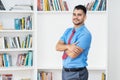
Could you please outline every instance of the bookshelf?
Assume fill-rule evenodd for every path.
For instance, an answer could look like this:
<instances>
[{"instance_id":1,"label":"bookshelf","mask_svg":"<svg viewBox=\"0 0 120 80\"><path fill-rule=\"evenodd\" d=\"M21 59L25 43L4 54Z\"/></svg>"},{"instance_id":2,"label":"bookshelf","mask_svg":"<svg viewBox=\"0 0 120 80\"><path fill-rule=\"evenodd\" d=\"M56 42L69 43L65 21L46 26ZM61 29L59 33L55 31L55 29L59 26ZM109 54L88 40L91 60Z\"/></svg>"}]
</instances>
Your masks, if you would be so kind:
<instances>
[{"instance_id":1,"label":"bookshelf","mask_svg":"<svg viewBox=\"0 0 120 80\"><path fill-rule=\"evenodd\" d=\"M46 12L46 14L44 13L38 13L39 18L38 21L42 23L37 25L41 27L38 27L37 29L40 37L38 37L38 41L37 43L41 44L42 45L38 45L38 53L39 54L38 58L39 58L38 60L40 64L38 64L39 69L48 70L48 71L51 70L55 69L53 72L57 71L56 72L61 70L62 68L62 61L61 59L62 53L55 51L55 46L59 38L66 28L72 25L71 16L72 18L72 13L68 12L62 13L61 11L60 13L56 12L53 15L52 12ZM101 13L103 12L96 13L92 12L88 12L86 24L92 33L93 35L93 40L96 40L92 42L93 47L91 47L91 50L88 57L88 62L89 66L88 67L90 74L90 80L94 79L94 78L95 76L93 74L97 73L96 74L96 78L95 79L97 80L101 80L101 76L102 72L105 72L106 74L107 68L107 49L107 26L107 16L106 12ZM99 38L103 38L103 44L99 43L102 40ZM100 49L103 48L103 53L100 53ZM51 54L49 53L47 52L51 52ZM100 48L98 47L103 46ZM59 15L63 14L62 15L62 16ZM39 42L40 41L41 39L41 42ZM95 50L94 48L95 45ZM45 54L40 54L43 53ZM97 53L99 54L94 54ZM57 16L57 20L56 18ZM92 18L92 22L91 20ZM96 20L97 18L97 22ZM65 23L62 23L63 22ZM49 24L46 24L47 23ZM92 24L93 23L95 24ZM101 24L102 23L104 24ZM43 43L44 42L46 43Z\"/></svg>"},{"instance_id":2,"label":"bookshelf","mask_svg":"<svg viewBox=\"0 0 120 80\"><path fill-rule=\"evenodd\" d=\"M71 2L67 0L65 0L69 2L69 6L71 3L72 5L68 7L71 7L69 11L54 11L56 10L50 11L38 11L37 14L37 34L39 34L38 41L37 43L42 45L37 45L38 56L38 60L36 61L39 61L38 67L39 71L44 71L53 72L53 80L61 80L62 61L62 58L61 60L62 54L63 53L55 51L55 46L60 37L63 33L66 28L72 26L72 9L74 5L81 3L81 4L84 3L86 0L75 0ZM88 11L87 18L86 22L85 23L88 28L92 34L92 36L93 38L91 47L88 58L88 64L89 76L89 80L102 80L102 76L101 78L102 73L108 74L107 73L107 29L108 31L107 22L107 10L103 11ZM106 80L107 80L107 76L106 75ZM80 2L82 1L82 3ZM101 51L102 49L102 53ZM88 0L89 1L91 0Z\"/></svg>"},{"instance_id":3,"label":"bookshelf","mask_svg":"<svg viewBox=\"0 0 120 80\"><path fill-rule=\"evenodd\" d=\"M13 76L12 75L13 80L20 80L24 79L33 80L37 80L38 76L37 77L37 73L43 71L48 72L52 72L52 76L53 80L61 80L62 61L61 57L63 53L55 51L55 46L60 37L66 28L72 26L72 10L76 4L83 4L85 5L93 1L95 2L95 0L76 0L72 1L66 0L67 4L69 11L65 10L53 10L49 11L45 10L37 10L37 4L38 0L11 0L13 1L5 0L0 0L2 1L4 5L6 10L0 10L0 23L2 24L3 28L0 32L0 37L16 37L20 36L21 42L24 41L25 37L26 36L30 34L31 36L32 34L32 47L26 48L22 47L18 48L1 48L0 50L0 54L7 53L5 54L10 54L12 57L12 63L13 65L9 67L0 67L0 74L12 74ZM107 22L107 8L106 6L106 10L97 10L93 11L93 10L88 11L87 15L87 19L85 23L88 28L92 34L93 37L92 44L89 54L88 59L89 80L101 80L102 73L105 73L107 76L107 29L108 31ZM29 17L27 16L31 16L32 20L32 29L29 30L25 29L15 30L15 24L14 19L20 19L24 17ZM32 51L33 58L32 62L33 62L31 66L16 66L16 64L17 58L19 54L23 54L28 52ZM19 3L20 4L28 4L33 6L33 10L26 10L28 9L24 10L17 9L19 10L10 10L11 7L14 7L14 5ZM101 0L98 1L99 4Z\"/></svg>"},{"instance_id":4,"label":"bookshelf","mask_svg":"<svg viewBox=\"0 0 120 80\"><path fill-rule=\"evenodd\" d=\"M0 54L2 58L3 63L1 64L4 64L0 66L0 75L0 80L2 80L1 78L4 75L12 74L12 79L9 80L33 80L37 78L35 74L37 74L37 72L35 66L36 65L35 62L36 62L35 59L36 52L35 47L35 29L35 14L34 10L21 10L23 9L14 10L16 9L10 10L10 8L17 4L21 4L20 5L24 3L24 5L30 5L34 6L35 1L31 0L12 0L13 1L5 0L1 0L4 5L5 9L6 10L0 10L0 21L2 25L2 29L0 31L0 37L2 41L2 47L0 49ZM6 59L5 57L4 55L6 55ZM6 43L7 47L5 45ZM11 57L11 58L9 57L10 55ZM18 39L19 37L19 41Z\"/></svg>"}]
</instances>

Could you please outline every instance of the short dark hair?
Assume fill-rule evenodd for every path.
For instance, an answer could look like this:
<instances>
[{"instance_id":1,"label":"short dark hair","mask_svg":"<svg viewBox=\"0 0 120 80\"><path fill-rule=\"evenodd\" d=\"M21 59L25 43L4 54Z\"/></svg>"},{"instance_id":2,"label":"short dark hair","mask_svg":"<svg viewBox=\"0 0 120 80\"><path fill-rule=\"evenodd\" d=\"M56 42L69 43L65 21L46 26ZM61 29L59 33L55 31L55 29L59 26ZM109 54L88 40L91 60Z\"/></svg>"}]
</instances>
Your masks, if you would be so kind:
<instances>
[{"instance_id":1,"label":"short dark hair","mask_svg":"<svg viewBox=\"0 0 120 80\"><path fill-rule=\"evenodd\" d=\"M80 9L81 11L82 9L85 14L86 16L87 11L86 7L82 5L78 5L74 7L74 11L75 9L79 10Z\"/></svg>"}]
</instances>

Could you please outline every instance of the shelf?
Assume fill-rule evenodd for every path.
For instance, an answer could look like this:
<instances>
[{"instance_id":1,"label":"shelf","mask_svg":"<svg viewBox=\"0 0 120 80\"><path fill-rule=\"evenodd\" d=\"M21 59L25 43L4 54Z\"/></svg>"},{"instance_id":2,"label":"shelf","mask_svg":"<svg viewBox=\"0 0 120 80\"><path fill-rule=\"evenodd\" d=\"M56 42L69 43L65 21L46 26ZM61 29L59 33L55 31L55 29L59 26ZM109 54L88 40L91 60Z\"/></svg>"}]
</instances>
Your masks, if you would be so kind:
<instances>
[{"instance_id":1,"label":"shelf","mask_svg":"<svg viewBox=\"0 0 120 80\"><path fill-rule=\"evenodd\" d=\"M27 67L29 66L21 66L23 67L19 66L21 67L16 66L14 67L0 67L0 71L6 71L6 70L10 71L14 70L12 71L17 70L33 70L35 68L33 66Z\"/></svg>"},{"instance_id":2,"label":"shelf","mask_svg":"<svg viewBox=\"0 0 120 80\"><path fill-rule=\"evenodd\" d=\"M38 14L42 14L40 13L44 14L49 13L47 14L52 13L62 13L60 14L65 13L72 13L72 11L37 11Z\"/></svg>"},{"instance_id":3,"label":"shelf","mask_svg":"<svg viewBox=\"0 0 120 80\"><path fill-rule=\"evenodd\" d=\"M28 10L15 10L11 11L7 10L8 11L4 10L0 10L0 13L34 13L34 11Z\"/></svg>"},{"instance_id":4,"label":"shelf","mask_svg":"<svg viewBox=\"0 0 120 80\"><path fill-rule=\"evenodd\" d=\"M35 50L32 48L18 48L14 49L0 49L0 52L9 52L12 51L10 52L15 51L13 52L20 51L24 51Z\"/></svg>"},{"instance_id":5,"label":"shelf","mask_svg":"<svg viewBox=\"0 0 120 80\"><path fill-rule=\"evenodd\" d=\"M88 15L90 13L101 13L99 14L103 13L107 13L107 11L88 11Z\"/></svg>"},{"instance_id":6,"label":"shelf","mask_svg":"<svg viewBox=\"0 0 120 80\"><path fill-rule=\"evenodd\" d=\"M57 13L57 14L60 13L61 14L66 13L71 14L73 12L71 11L37 11L38 14L44 14ZM107 11L88 11L88 15L90 13L107 13Z\"/></svg>"},{"instance_id":7,"label":"shelf","mask_svg":"<svg viewBox=\"0 0 120 80\"><path fill-rule=\"evenodd\" d=\"M63 68L61 67L47 67L49 68L42 67L38 67L38 69L45 70L61 70ZM100 67L96 67L92 68L88 67L87 69L91 71L102 71L106 70L106 68Z\"/></svg>"},{"instance_id":8,"label":"shelf","mask_svg":"<svg viewBox=\"0 0 120 80\"><path fill-rule=\"evenodd\" d=\"M42 70L46 69L47 70L52 69L61 70L63 68L61 67L46 67L48 68L43 67L39 67L36 69L41 69Z\"/></svg>"},{"instance_id":9,"label":"shelf","mask_svg":"<svg viewBox=\"0 0 120 80\"><path fill-rule=\"evenodd\" d=\"M0 30L0 33L10 33L8 32L13 33L19 32L18 33L24 32L22 33L26 32L30 32L28 33L34 32L34 30Z\"/></svg>"},{"instance_id":10,"label":"shelf","mask_svg":"<svg viewBox=\"0 0 120 80\"><path fill-rule=\"evenodd\" d=\"M94 71L99 70L97 71L102 70L106 70L106 68L104 67L88 67L88 70L92 71L96 70Z\"/></svg>"}]
</instances>

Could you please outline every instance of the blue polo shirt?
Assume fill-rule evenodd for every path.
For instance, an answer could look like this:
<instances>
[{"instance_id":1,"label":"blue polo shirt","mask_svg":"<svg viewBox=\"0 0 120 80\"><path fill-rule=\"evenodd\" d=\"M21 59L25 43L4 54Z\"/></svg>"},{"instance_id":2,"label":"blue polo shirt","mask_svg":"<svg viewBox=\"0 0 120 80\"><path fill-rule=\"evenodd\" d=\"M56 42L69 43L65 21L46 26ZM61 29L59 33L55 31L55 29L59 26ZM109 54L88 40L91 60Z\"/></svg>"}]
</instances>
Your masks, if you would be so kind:
<instances>
[{"instance_id":1,"label":"blue polo shirt","mask_svg":"<svg viewBox=\"0 0 120 80\"><path fill-rule=\"evenodd\" d=\"M83 52L75 58L74 59L68 56L67 58L63 60L63 66L66 68L77 68L84 67L88 65L87 62L87 57L91 42L91 34L87 28L86 29L85 25L83 25L77 28L75 28L75 31L74 36L73 36L70 44L76 43L77 41L77 44L76 45L84 50L83 51ZM65 44L69 44L68 43L69 38L72 33L73 28L68 28L61 37L60 40L62 40Z\"/></svg>"}]
</instances>

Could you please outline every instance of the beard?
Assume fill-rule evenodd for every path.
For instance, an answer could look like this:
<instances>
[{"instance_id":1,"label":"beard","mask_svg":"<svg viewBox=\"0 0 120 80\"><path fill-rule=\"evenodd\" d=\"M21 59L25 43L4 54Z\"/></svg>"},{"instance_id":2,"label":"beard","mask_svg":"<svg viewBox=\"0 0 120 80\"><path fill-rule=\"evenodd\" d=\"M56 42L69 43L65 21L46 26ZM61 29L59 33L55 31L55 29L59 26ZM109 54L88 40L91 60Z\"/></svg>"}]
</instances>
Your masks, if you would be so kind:
<instances>
[{"instance_id":1,"label":"beard","mask_svg":"<svg viewBox=\"0 0 120 80\"><path fill-rule=\"evenodd\" d=\"M73 22L73 24L77 26L83 24L84 22L84 20L81 21L77 19L74 19Z\"/></svg>"}]
</instances>

